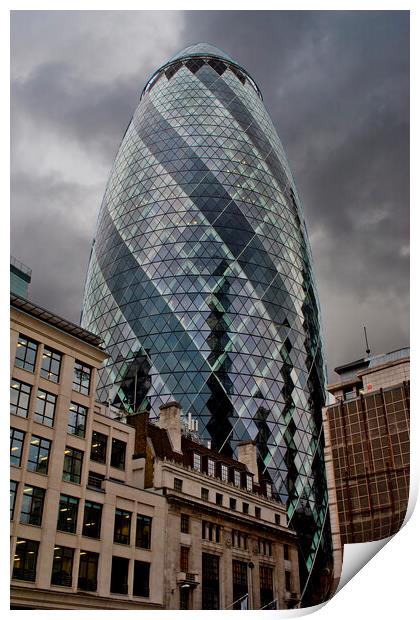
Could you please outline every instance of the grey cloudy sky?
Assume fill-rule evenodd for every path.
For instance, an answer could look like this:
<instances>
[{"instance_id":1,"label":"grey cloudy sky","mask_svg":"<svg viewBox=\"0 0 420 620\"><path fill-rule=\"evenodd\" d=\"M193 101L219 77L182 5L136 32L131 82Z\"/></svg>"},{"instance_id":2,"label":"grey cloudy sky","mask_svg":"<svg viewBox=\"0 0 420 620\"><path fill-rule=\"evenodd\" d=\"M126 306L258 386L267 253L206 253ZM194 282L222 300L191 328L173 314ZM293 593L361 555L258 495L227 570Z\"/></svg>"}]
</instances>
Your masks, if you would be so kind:
<instances>
[{"instance_id":1,"label":"grey cloudy sky","mask_svg":"<svg viewBox=\"0 0 420 620\"><path fill-rule=\"evenodd\" d=\"M178 50L200 40L224 49L250 72L262 90L266 105L286 149L305 211L320 293L330 379L334 366L364 355L363 325L367 324L372 352L380 353L409 344L409 12L208 11L30 12L12 12L11 25L11 253L33 269L31 296L36 303L78 323L84 282L95 223L110 168L147 77Z\"/></svg>"}]
</instances>

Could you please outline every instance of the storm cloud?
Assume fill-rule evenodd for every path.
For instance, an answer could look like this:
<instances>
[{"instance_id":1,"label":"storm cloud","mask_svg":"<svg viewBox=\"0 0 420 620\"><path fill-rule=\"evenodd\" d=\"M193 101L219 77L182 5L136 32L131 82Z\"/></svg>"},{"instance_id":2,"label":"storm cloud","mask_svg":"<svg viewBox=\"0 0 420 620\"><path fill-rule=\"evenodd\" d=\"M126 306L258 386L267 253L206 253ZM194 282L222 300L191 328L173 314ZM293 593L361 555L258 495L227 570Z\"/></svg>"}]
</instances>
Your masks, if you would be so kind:
<instances>
[{"instance_id":1,"label":"storm cloud","mask_svg":"<svg viewBox=\"0 0 420 620\"><path fill-rule=\"evenodd\" d=\"M330 379L333 367L364 355L363 325L367 325L372 352L381 353L409 344L409 12L239 11L137 11L11 12L11 252L34 270L30 295L35 302L78 323L85 276L95 223L110 168L145 82L151 74L181 48L199 41L209 42L227 52L250 72L262 90L264 101L285 147L304 207L320 295Z\"/></svg>"}]
</instances>

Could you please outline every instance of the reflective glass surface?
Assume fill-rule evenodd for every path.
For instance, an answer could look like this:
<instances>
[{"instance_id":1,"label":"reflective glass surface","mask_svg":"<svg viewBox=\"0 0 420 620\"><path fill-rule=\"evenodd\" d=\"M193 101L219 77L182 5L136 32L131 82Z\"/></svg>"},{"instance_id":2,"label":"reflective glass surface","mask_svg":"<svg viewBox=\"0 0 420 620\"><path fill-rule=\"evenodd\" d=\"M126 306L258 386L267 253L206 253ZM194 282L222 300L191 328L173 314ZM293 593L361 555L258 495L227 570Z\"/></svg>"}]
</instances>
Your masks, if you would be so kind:
<instances>
[{"instance_id":1,"label":"reflective glass surface","mask_svg":"<svg viewBox=\"0 0 420 620\"><path fill-rule=\"evenodd\" d=\"M307 574L311 574L317 554L324 567L330 554L321 416L325 379L318 303L308 239L298 194L281 142L263 103L259 89L247 72L223 53L208 45L194 45L179 53L154 74L146 86L119 148L102 202L86 280L82 318L82 326L102 336L110 356L99 375L98 398L103 401L110 400L130 412L147 408L156 416L161 403L176 400L198 421L200 435L223 453L234 456L237 442L249 439L256 440L260 462L273 485L273 493L286 504L290 524L302 533L301 544Z\"/></svg>"}]
</instances>

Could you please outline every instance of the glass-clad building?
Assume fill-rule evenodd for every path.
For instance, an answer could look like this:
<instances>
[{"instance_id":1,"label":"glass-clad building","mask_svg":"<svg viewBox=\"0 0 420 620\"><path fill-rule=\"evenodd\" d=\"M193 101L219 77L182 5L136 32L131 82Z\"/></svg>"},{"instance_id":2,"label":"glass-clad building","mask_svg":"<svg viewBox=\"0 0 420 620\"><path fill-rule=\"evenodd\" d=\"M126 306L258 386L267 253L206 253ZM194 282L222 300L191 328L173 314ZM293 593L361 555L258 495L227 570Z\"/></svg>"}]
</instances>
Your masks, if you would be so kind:
<instances>
[{"instance_id":1,"label":"glass-clad building","mask_svg":"<svg viewBox=\"0 0 420 620\"><path fill-rule=\"evenodd\" d=\"M99 377L98 396L103 402L109 399L129 412L150 409L156 415L160 404L174 399L198 421L199 434L224 454L233 455L237 442L247 439L255 440L266 479L287 507L290 523L301 534L302 586L307 601L315 601L314 576L328 573L330 545L321 417L325 379L318 303L308 239L298 195L280 139L264 106L260 90L248 72L220 50L204 43L185 48L154 73L147 83L115 159L101 206L86 281L81 325L102 337L110 356Z\"/></svg>"}]
</instances>

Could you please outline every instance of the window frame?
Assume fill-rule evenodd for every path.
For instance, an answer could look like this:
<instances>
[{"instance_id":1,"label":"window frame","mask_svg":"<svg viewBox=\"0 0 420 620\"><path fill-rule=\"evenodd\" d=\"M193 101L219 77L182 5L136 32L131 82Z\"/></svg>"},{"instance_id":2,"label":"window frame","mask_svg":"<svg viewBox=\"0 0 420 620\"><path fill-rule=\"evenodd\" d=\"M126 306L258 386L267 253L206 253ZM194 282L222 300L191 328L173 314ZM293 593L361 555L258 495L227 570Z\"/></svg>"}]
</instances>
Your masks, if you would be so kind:
<instances>
[{"instance_id":1,"label":"window frame","mask_svg":"<svg viewBox=\"0 0 420 620\"><path fill-rule=\"evenodd\" d=\"M42 389L38 387L35 403L34 411L33 415L34 417L34 421L45 426L52 428L54 424L55 415L57 402L57 395L53 394ZM46 412L47 410L47 405L52 405L52 414L52 416L50 411ZM40 394L45 395L45 398L41 398ZM43 409L39 412L38 408ZM51 407L48 407L49 411L51 408Z\"/></svg>"},{"instance_id":2,"label":"window frame","mask_svg":"<svg viewBox=\"0 0 420 620\"><path fill-rule=\"evenodd\" d=\"M79 562L78 579L77 586L78 590L93 592L97 591L97 578L99 562L99 553L85 550L81 548L79 555ZM94 578L89 578L89 572L91 564L95 569L95 574ZM84 587L80 584L85 581L87 586L91 581L94 587ZM86 574L82 576L81 574L82 570Z\"/></svg>"},{"instance_id":3,"label":"window frame","mask_svg":"<svg viewBox=\"0 0 420 620\"><path fill-rule=\"evenodd\" d=\"M90 460L94 461L99 463L106 464L108 445L108 435L103 434L98 431L93 430L92 433L90 451ZM98 441L100 442L103 440L99 438L105 438L104 446L100 444L96 445L94 444ZM100 447L100 451L95 449Z\"/></svg>"},{"instance_id":4,"label":"window frame","mask_svg":"<svg viewBox=\"0 0 420 620\"><path fill-rule=\"evenodd\" d=\"M80 498L61 493L60 495L58 509L56 530L71 533L76 533ZM62 523L60 517L63 512L71 512L70 516L62 515L63 519L65 518L65 522ZM71 523L67 522L71 519Z\"/></svg>"},{"instance_id":5,"label":"window frame","mask_svg":"<svg viewBox=\"0 0 420 620\"><path fill-rule=\"evenodd\" d=\"M20 430L10 426L10 465L17 467L21 467L22 462L22 458L26 433ZM17 448L19 454L13 454L14 451L15 453ZM19 438L18 439L17 434L19 434L23 437ZM18 462L13 462L16 460Z\"/></svg>"},{"instance_id":6,"label":"window frame","mask_svg":"<svg viewBox=\"0 0 420 620\"><path fill-rule=\"evenodd\" d=\"M131 532L132 512L120 508L116 508L114 518L114 529L113 542L119 544L130 545ZM124 533L125 525L128 525L127 529L127 533Z\"/></svg>"},{"instance_id":7,"label":"window frame","mask_svg":"<svg viewBox=\"0 0 420 620\"><path fill-rule=\"evenodd\" d=\"M51 452L52 441L37 435L32 435L31 438L27 462L27 471L35 472L39 474L48 475L49 464ZM35 440L38 440L37 444ZM40 465L42 462L42 468Z\"/></svg>"},{"instance_id":8,"label":"window frame","mask_svg":"<svg viewBox=\"0 0 420 620\"><path fill-rule=\"evenodd\" d=\"M45 500L45 496L46 492L45 489L25 483L23 488L19 522L24 525L41 526L42 525L43 511Z\"/></svg>"},{"instance_id":9,"label":"window frame","mask_svg":"<svg viewBox=\"0 0 420 620\"><path fill-rule=\"evenodd\" d=\"M10 480L10 521L14 520L14 513L16 505L16 499L19 486L19 482L18 481ZM14 488L12 488L12 485L14 485Z\"/></svg>"},{"instance_id":10,"label":"window frame","mask_svg":"<svg viewBox=\"0 0 420 620\"><path fill-rule=\"evenodd\" d=\"M41 361L40 376L54 383L59 383L60 379L61 368L62 358L63 357L61 353L47 346L44 346ZM52 371L53 361L55 364L55 370L58 364L58 372ZM45 365L43 362L48 360ZM49 352L52 355L48 355Z\"/></svg>"},{"instance_id":11,"label":"window frame","mask_svg":"<svg viewBox=\"0 0 420 620\"><path fill-rule=\"evenodd\" d=\"M77 392L86 396L88 396L90 392L92 380L93 368L84 363L79 360L75 360L73 371L73 380L72 389ZM87 388L85 384L86 378L82 375L88 375ZM80 373L80 377L76 376L78 371ZM74 379L78 379L77 381Z\"/></svg>"},{"instance_id":12,"label":"window frame","mask_svg":"<svg viewBox=\"0 0 420 620\"><path fill-rule=\"evenodd\" d=\"M13 565L12 579L21 581L36 582L36 575L37 563L39 548L39 543L40 542L18 537L16 541L15 549L15 553ZM23 551L22 550L26 552L23 558L23 562L24 566L20 569L15 566L18 554ZM26 576L27 578L17 576L17 571L22 571L22 575Z\"/></svg>"},{"instance_id":13,"label":"window frame","mask_svg":"<svg viewBox=\"0 0 420 620\"><path fill-rule=\"evenodd\" d=\"M36 365L38 352L39 344L38 342L33 340L22 334L19 334L18 339L16 350L14 365L25 370L34 374ZM23 351L21 350L25 351L23 357L18 357L18 351ZM28 358L32 357L33 354L33 361L28 361ZM28 353L28 351L32 352L34 351L36 353ZM35 346L28 346L33 345Z\"/></svg>"},{"instance_id":14,"label":"window frame","mask_svg":"<svg viewBox=\"0 0 420 620\"><path fill-rule=\"evenodd\" d=\"M12 378L10 388L11 392L10 405L10 413L19 417L24 418L28 418L32 389L31 385L17 379ZM16 399L16 403L12 402L12 393L17 393ZM27 400L26 405L21 405L21 400ZM22 387L28 388L28 391L25 391ZM25 412L25 414L19 413L19 411ZM15 411L12 411L12 407L16 409ZM16 383L16 387L12 385Z\"/></svg>"},{"instance_id":15,"label":"window frame","mask_svg":"<svg viewBox=\"0 0 420 620\"><path fill-rule=\"evenodd\" d=\"M151 546L152 524L153 518L146 515L141 514L137 513L136 518L136 526L135 547L138 548L150 550Z\"/></svg>"},{"instance_id":16,"label":"window frame","mask_svg":"<svg viewBox=\"0 0 420 620\"><path fill-rule=\"evenodd\" d=\"M66 446L64 453L62 480L67 482L71 482L77 484L81 484L82 475L83 471L83 462L84 452L70 446ZM77 472L77 466L80 462L80 470L81 471Z\"/></svg>"},{"instance_id":17,"label":"window frame","mask_svg":"<svg viewBox=\"0 0 420 620\"><path fill-rule=\"evenodd\" d=\"M52 566L50 583L53 585L65 587L72 587L74 557L74 550L75 549L59 545L54 546L53 562ZM63 569L69 563L69 572ZM60 550L62 552L61 556L57 555ZM60 560L58 564L55 560ZM61 579L57 577L61 574ZM57 564L59 569L55 571L57 568ZM63 573L67 576L65 578Z\"/></svg>"},{"instance_id":18,"label":"window frame","mask_svg":"<svg viewBox=\"0 0 420 620\"><path fill-rule=\"evenodd\" d=\"M110 466L120 470L125 470L126 456L127 446L127 442L116 438L112 438L111 443L111 449ZM113 456L117 453L114 451L114 447L116 444L120 444L123 448L123 455L122 462L119 462L119 464L116 464L116 460ZM118 451L117 454L118 457ZM121 460L121 455L120 458Z\"/></svg>"},{"instance_id":19,"label":"window frame","mask_svg":"<svg viewBox=\"0 0 420 620\"><path fill-rule=\"evenodd\" d=\"M86 433L86 425L89 408L82 405L73 401L71 401L69 407L68 414L67 433L79 437L84 438ZM78 424L79 420L79 416L83 420L83 424ZM72 422L72 417L74 417L74 425Z\"/></svg>"}]
</instances>

